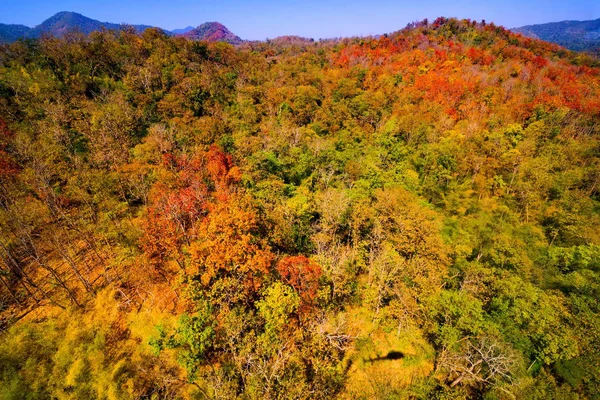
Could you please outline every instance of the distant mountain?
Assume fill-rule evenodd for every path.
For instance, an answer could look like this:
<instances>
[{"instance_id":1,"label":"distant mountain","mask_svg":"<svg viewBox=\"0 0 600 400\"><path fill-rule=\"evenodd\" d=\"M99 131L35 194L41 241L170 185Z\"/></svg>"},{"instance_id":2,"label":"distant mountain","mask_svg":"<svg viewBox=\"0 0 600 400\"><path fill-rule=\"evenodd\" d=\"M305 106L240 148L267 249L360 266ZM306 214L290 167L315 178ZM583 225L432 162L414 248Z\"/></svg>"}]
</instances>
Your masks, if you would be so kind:
<instances>
[{"instance_id":1,"label":"distant mountain","mask_svg":"<svg viewBox=\"0 0 600 400\"><path fill-rule=\"evenodd\" d=\"M21 38L38 38L45 34L60 37L64 36L67 32L76 31L86 34L102 29L115 30L123 29L127 25L98 21L74 12L60 12L46 20L34 28L30 28L24 25L0 24L0 43L11 43ZM222 41L235 45L243 43L243 40L231 32L223 25L217 22L207 22L195 28L190 26L182 29L176 29L172 31L162 30L168 34L184 36L193 40ZM148 25L130 25L138 32L142 32L147 29L153 27Z\"/></svg>"},{"instance_id":2,"label":"distant mountain","mask_svg":"<svg viewBox=\"0 0 600 400\"><path fill-rule=\"evenodd\" d=\"M0 24L0 43L10 43L15 41L21 38L28 36L32 30L31 28L24 25L6 24Z\"/></svg>"},{"instance_id":3,"label":"distant mountain","mask_svg":"<svg viewBox=\"0 0 600 400\"><path fill-rule=\"evenodd\" d=\"M526 36L543 40L559 44L572 50L581 51L600 51L600 19L595 20L581 21L565 21L534 25L530 25L512 29L513 32L520 33Z\"/></svg>"},{"instance_id":4,"label":"distant mountain","mask_svg":"<svg viewBox=\"0 0 600 400\"><path fill-rule=\"evenodd\" d=\"M122 29L124 25L120 24L98 21L74 12L59 12L32 29L33 37L38 37L46 33L57 37L61 37L67 32L75 30L87 34L101 29L116 30ZM142 32L146 29L151 28L151 26L145 25L132 25L137 32Z\"/></svg>"},{"instance_id":5,"label":"distant mountain","mask_svg":"<svg viewBox=\"0 0 600 400\"><path fill-rule=\"evenodd\" d=\"M121 25L110 23L97 21L74 12L60 12L49 18L33 29L33 36L38 37L44 34L50 34L57 37L60 37L70 31L77 30L83 33L88 34L92 32L103 28L108 29L119 29Z\"/></svg>"},{"instance_id":6,"label":"distant mountain","mask_svg":"<svg viewBox=\"0 0 600 400\"><path fill-rule=\"evenodd\" d=\"M207 22L182 35L180 35L193 40L202 40L214 42L219 41L223 41L235 45L243 43L243 40L231 32L223 25L217 22Z\"/></svg>"},{"instance_id":7,"label":"distant mountain","mask_svg":"<svg viewBox=\"0 0 600 400\"><path fill-rule=\"evenodd\" d=\"M32 29L23 25L14 25L0 24L0 42L13 42L20 38L39 38L44 34L48 34L57 37L63 37L67 32L76 31L86 34L102 29L115 30L123 29L123 27L127 25L98 21L74 12L59 12ZM142 32L152 26L147 25L130 25L138 32Z\"/></svg>"},{"instance_id":8,"label":"distant mountain","mask_svg":"<svg viewBox=\"0 0 600 400\"><path fill-rule=\"evenodd\" d=\"M193 26L188 26L188 27L180 29L176 29L169 32L176 35L184 34L191 31L195 29Z\"/></svg>"}]
</instances>

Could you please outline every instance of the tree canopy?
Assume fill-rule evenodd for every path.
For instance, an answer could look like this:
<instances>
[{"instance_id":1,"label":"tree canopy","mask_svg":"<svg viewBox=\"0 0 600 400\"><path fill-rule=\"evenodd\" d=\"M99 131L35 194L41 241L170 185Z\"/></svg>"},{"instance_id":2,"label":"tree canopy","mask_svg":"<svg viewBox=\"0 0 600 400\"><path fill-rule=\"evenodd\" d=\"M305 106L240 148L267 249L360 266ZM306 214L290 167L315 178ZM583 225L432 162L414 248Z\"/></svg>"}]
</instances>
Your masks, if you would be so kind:
<instances>
[{"instance_id":1,"label":"tree canopy","mask_svg":"<svg viewBox=\"0 0 600 400\"><path fill-rule=\"evenodd\" d=\"M249 42L236 47L167 36L158 29L106 31L18 41L0 48L0 397L8 399L384 398L597 399L600 393L600 64L593 57L518 35L486 22L440 18L411 24L401 31L375 38Z\"/></svg>"}]
</instances>

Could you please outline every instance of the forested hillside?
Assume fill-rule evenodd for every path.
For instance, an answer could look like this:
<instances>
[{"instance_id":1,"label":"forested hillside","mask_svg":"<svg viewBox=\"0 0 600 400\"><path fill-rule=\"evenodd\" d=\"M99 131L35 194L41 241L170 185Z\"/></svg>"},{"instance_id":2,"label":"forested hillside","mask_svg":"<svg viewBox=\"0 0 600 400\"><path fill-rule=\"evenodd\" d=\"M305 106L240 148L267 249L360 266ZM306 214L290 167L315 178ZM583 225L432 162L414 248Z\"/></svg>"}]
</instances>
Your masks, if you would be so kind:
<instances>
[{"instance_id":1,"label":"forested hillside","mask_svg":"<svg viewBox=\"0 0 600 400\"><path fill-rule=\"evenodd\" d=\"M313 42L296 38L240 45L197 42L150 29L139 35L133 30L98 32L0 46L0 399L374 399L600 399L600 68L598 60L488 24L441 18L432 23L425 21L384 37Z\"/></svg>"}]
</instances>

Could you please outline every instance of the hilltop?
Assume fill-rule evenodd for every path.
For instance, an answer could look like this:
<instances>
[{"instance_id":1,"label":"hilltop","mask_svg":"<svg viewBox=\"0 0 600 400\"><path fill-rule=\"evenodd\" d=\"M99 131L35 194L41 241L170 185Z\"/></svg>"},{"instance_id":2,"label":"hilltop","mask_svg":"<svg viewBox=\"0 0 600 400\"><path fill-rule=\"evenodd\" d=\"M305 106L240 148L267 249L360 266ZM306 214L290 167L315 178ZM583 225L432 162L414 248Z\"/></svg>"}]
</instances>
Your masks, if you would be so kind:
<instances>
[{"instance_id":1,"label":"hilltop","mask_svg":"<svg viewBox=\"0 0 600 400\"><path fill-rule=\"evenodd\" d=\"M214 42L223 41L235 45L241 44L243 40L234 34L222 24L217 22L207 22L194 29L180 35L193 40L198 40Z\"/></svg>"},{"instance_id":2,"label":"hilltop","mask_svg":"<svg viewBox=\"0 0 600 400\"><path fill-rule=\"evenodd\" d=\"M73 31L77 31L87 35L94 31L98 31L102 29L115 30L122 29L124 25L106 22L102 22L89 18L77 13L64 11L66 12L60 12L51 17L32 29L28 35L30 37L39 37L44 34L48 34L57 37L61 37L68 32ZM152 27L147 25L132 25L138 33Z\"/></svg>"}]
</instances>

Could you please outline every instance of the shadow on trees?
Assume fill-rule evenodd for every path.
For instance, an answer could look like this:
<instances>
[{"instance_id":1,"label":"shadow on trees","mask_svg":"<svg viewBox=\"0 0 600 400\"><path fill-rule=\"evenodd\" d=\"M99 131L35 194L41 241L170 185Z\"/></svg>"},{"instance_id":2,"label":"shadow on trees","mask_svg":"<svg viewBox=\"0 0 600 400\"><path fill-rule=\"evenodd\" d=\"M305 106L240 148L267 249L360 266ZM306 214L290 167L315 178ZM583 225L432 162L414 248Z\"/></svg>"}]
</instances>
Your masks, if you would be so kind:
<instances>
[{"instance_id":1,"label":"shadow on trees","mask_svg":"<svg viewBox=\"0 0 600 400\"><path fill-rule=\"evenodd\" d=\"M387 355L369 359L368 362L372 362L371 363L379 361L392 360L398 360L404 358L404 354L402 352L398 351L391 351L387 353Z\"/></svg>"}]
</instances>

